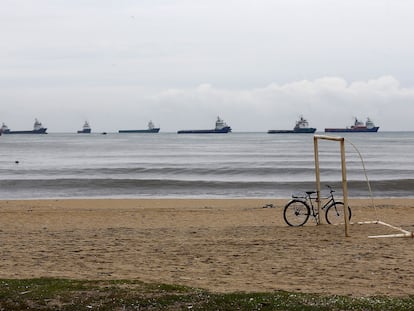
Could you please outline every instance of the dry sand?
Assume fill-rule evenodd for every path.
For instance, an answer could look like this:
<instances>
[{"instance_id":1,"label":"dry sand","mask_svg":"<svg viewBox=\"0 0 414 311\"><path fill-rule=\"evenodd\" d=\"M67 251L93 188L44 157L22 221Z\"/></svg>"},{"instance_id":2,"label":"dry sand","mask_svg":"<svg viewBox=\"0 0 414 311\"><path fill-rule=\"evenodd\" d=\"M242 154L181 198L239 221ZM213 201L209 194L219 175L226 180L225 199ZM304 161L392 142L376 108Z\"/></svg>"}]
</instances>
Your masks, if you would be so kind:
<instances>
[{"instance_id":1,"label":"dry sand","mask_svg":"<svg viewBox=\"0 0 414 311\"><path fill-rule=\"evenodd\" d=\"M48 200L0 201L0 278L20 278L53 277L83 279L134 279L150 282L172 283L204 288L217 292L244 291L266 291L283 290L359 296L372 295L403 295L414 294L414 240L410 238L394 238L368 239L369 235L392 233L396 232L380 225L352 225L350 229L351 237L344 237L343 226L315 225L311 220L306 226L299 228L288 227L283 221L282 208L286 200L257 200L245 199L213 200L167 199L99 200L89 199L85 200ZM375 200L378 210L378 216L370 206L369 200L350 200L355 220L381 220L414 232L414 199L387 199ZM274 203L276 208L261 208L268 203Z\"/></svg>"}]
</instances>

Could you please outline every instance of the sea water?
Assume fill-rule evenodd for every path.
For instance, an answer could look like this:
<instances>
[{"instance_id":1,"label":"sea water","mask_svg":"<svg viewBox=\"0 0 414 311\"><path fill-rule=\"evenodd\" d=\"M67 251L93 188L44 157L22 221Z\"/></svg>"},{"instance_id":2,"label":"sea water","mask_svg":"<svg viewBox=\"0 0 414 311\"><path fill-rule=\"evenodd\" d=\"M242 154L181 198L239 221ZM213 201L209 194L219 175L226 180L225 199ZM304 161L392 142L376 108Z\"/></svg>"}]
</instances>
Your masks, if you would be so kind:
<instances>
[{"instance_id":1,"label":"sea water","mask_svg":"<svg viewBox=\"0 0 414 311\"><path fill-rule=\"evenodd\" d=\"M291 193L315 189L315 166L312 134L272 134L262 133L192 134L161 133L155 134L52 134L45 135L4 135L0 137L0 199L63 198L182 198L288 198ZM349 194L353 197L369 197L369 192L361 160L353 145L357 147L363 159L370 184L375 197L414 197L414 132L379 132L375 133L337 133L346 138L346 160ZM319 151L322 185L331 184L341 191L341 167L339 143L331 141L319 141Z\"/></svg>"}]
</instances>

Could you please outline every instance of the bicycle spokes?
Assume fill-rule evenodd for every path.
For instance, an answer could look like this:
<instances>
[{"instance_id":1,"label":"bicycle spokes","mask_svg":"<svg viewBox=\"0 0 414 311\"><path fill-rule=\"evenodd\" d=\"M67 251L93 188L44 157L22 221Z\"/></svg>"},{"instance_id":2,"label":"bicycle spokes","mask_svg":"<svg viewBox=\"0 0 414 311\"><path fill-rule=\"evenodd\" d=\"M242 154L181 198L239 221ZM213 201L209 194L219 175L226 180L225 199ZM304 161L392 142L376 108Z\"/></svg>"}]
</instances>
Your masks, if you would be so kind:
<instances>
[{"instance_id":1,"label":"bicycle spokes","mask_svg":"<svg viewBox=\"0 0 414 311\"><path fill-rule=\"evenodd\" d=\"M328 206L328 207L326 211L326 220L328 224L339 224L344 223L344 204L341 202L336 202ZM351 218L351 210L348 206L348 211L349 221Z\"/></svg>"},{"instance_id":2,"label":"bicycle spokes","mask_svg":"<svg viewBox=\"0 0 414 311\"><path fill-rule=\"evenodd\" d=\"M284 218L286 223L291 226L301 226L305 224L309 217L310 213L309 207L302 201L298 200L295 200L291 201L285 206L284 211Z\"/></svg>"}]
</instances>

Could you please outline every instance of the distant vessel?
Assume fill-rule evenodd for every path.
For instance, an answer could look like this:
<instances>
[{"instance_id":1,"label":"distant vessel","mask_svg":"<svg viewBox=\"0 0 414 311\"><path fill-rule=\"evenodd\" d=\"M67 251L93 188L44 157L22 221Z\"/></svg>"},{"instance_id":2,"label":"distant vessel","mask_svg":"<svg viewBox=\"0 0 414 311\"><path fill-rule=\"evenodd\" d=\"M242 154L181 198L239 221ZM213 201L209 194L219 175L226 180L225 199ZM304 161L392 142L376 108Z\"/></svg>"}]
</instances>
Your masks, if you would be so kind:
<instances>
[{"instance_id":1,"label":"distant vessel","mask_svg":"<svg viewBox=\"0 0 414 311\"><path fill-rule=\"evenodd\" d=\"M314 133L316 130L316 128L313 128L309 127L309 125L308 121L301 116L299 120L297 121L293 130L269 130L268 133L271 134L276 134L295 133Z\"/></svg>"},{"instance_id":2,"label":"distant vessel","mask_svg":"<svg viewBox=\"0 0 414 311\"><path fill-rule=\"evenodd\" d=\"M148 122L148 127L147 129L135 130L120 130L117 132L122 133L158 133L160 129L159 127L155 127L154 123L151 121Z\"/></svg>"},{"instance_id":3,"label":"distant vessel","mask_svg":"<svg viewBox=\"0 0 414 311\"><path fill-rule=\"evenodd\" d=\"M325 132L377 132L379 128L380 127L375 126L375 125L370 118L367 118L367 120L364 125L364 123L355 118L354 125L351 126L346 128L325 128Z\"/></svg>"},{"instance_id":4,"label":"distant vessel","mask_svg":"<svg viewBox=\"0 0 414 311\"><path fill-rule=\"evenodd\" d=\"M4 123L2 124L1 131L4 134L46 134L47 128L45 128L41 125L43 124L36 119L35 120L33 130L15 131L10 130L6 124Z\"/></svg>"},{"instance_id":5,"label":"distant vessel","mask_svg":"<svg viewBox=\"0 0 414 311\"><path fill-rule=\"evenodd\" d=\"M91 133L91 129L89 124L86 120L83 126L82 130L78 130L77 133L87 133L87 134Z\"/></svg>"},{"instance_id":6,"label":"distant vessel","mask_svg":"<svg viewBox=\"0 0 414 311\"><path fill-rule=\"evenodd\" d=\"M231 127L226 124L220 117L217 117L217 120L214 129L198 130L180 130L176 133L181 134L200 134L219 133L227 133L231 132Z\"/></svg>"}]
</instances>

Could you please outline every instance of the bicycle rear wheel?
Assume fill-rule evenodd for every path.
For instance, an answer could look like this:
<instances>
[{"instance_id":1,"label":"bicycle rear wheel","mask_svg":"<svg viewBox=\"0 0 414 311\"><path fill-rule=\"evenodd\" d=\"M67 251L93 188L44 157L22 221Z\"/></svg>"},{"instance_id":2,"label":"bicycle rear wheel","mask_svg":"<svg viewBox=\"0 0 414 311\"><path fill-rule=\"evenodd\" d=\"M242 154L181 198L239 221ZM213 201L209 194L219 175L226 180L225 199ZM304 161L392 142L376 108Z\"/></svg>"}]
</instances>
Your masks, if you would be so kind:
<instances>
[{"instance_id":1,"label":"bicycle rear wheel","mask_svg":"<svg viewBox=\"0 0 414 311\"><path fill-rule=\"evenodd\" d=\"M344 223L344 203L342 202L335 202L333 203L327 207L325 215L326 221L329 224L339 224ZM348 205L348 210L349 220L351 220L351 210L349 206Z\"/></svg>"},{"instance_id":2,"label":"bicycle rear wheel","mask_svg":"<svg viewBox=\"0 0 414 311\"><path fill-rule=\"evenodd\" d=\"M290 226L302 226L306 223L309 218L310 214L310 209L308 205L303 201L299 200L292 200L285 206L283 214L285 222Z\"/></svg>"}]
</instances>

